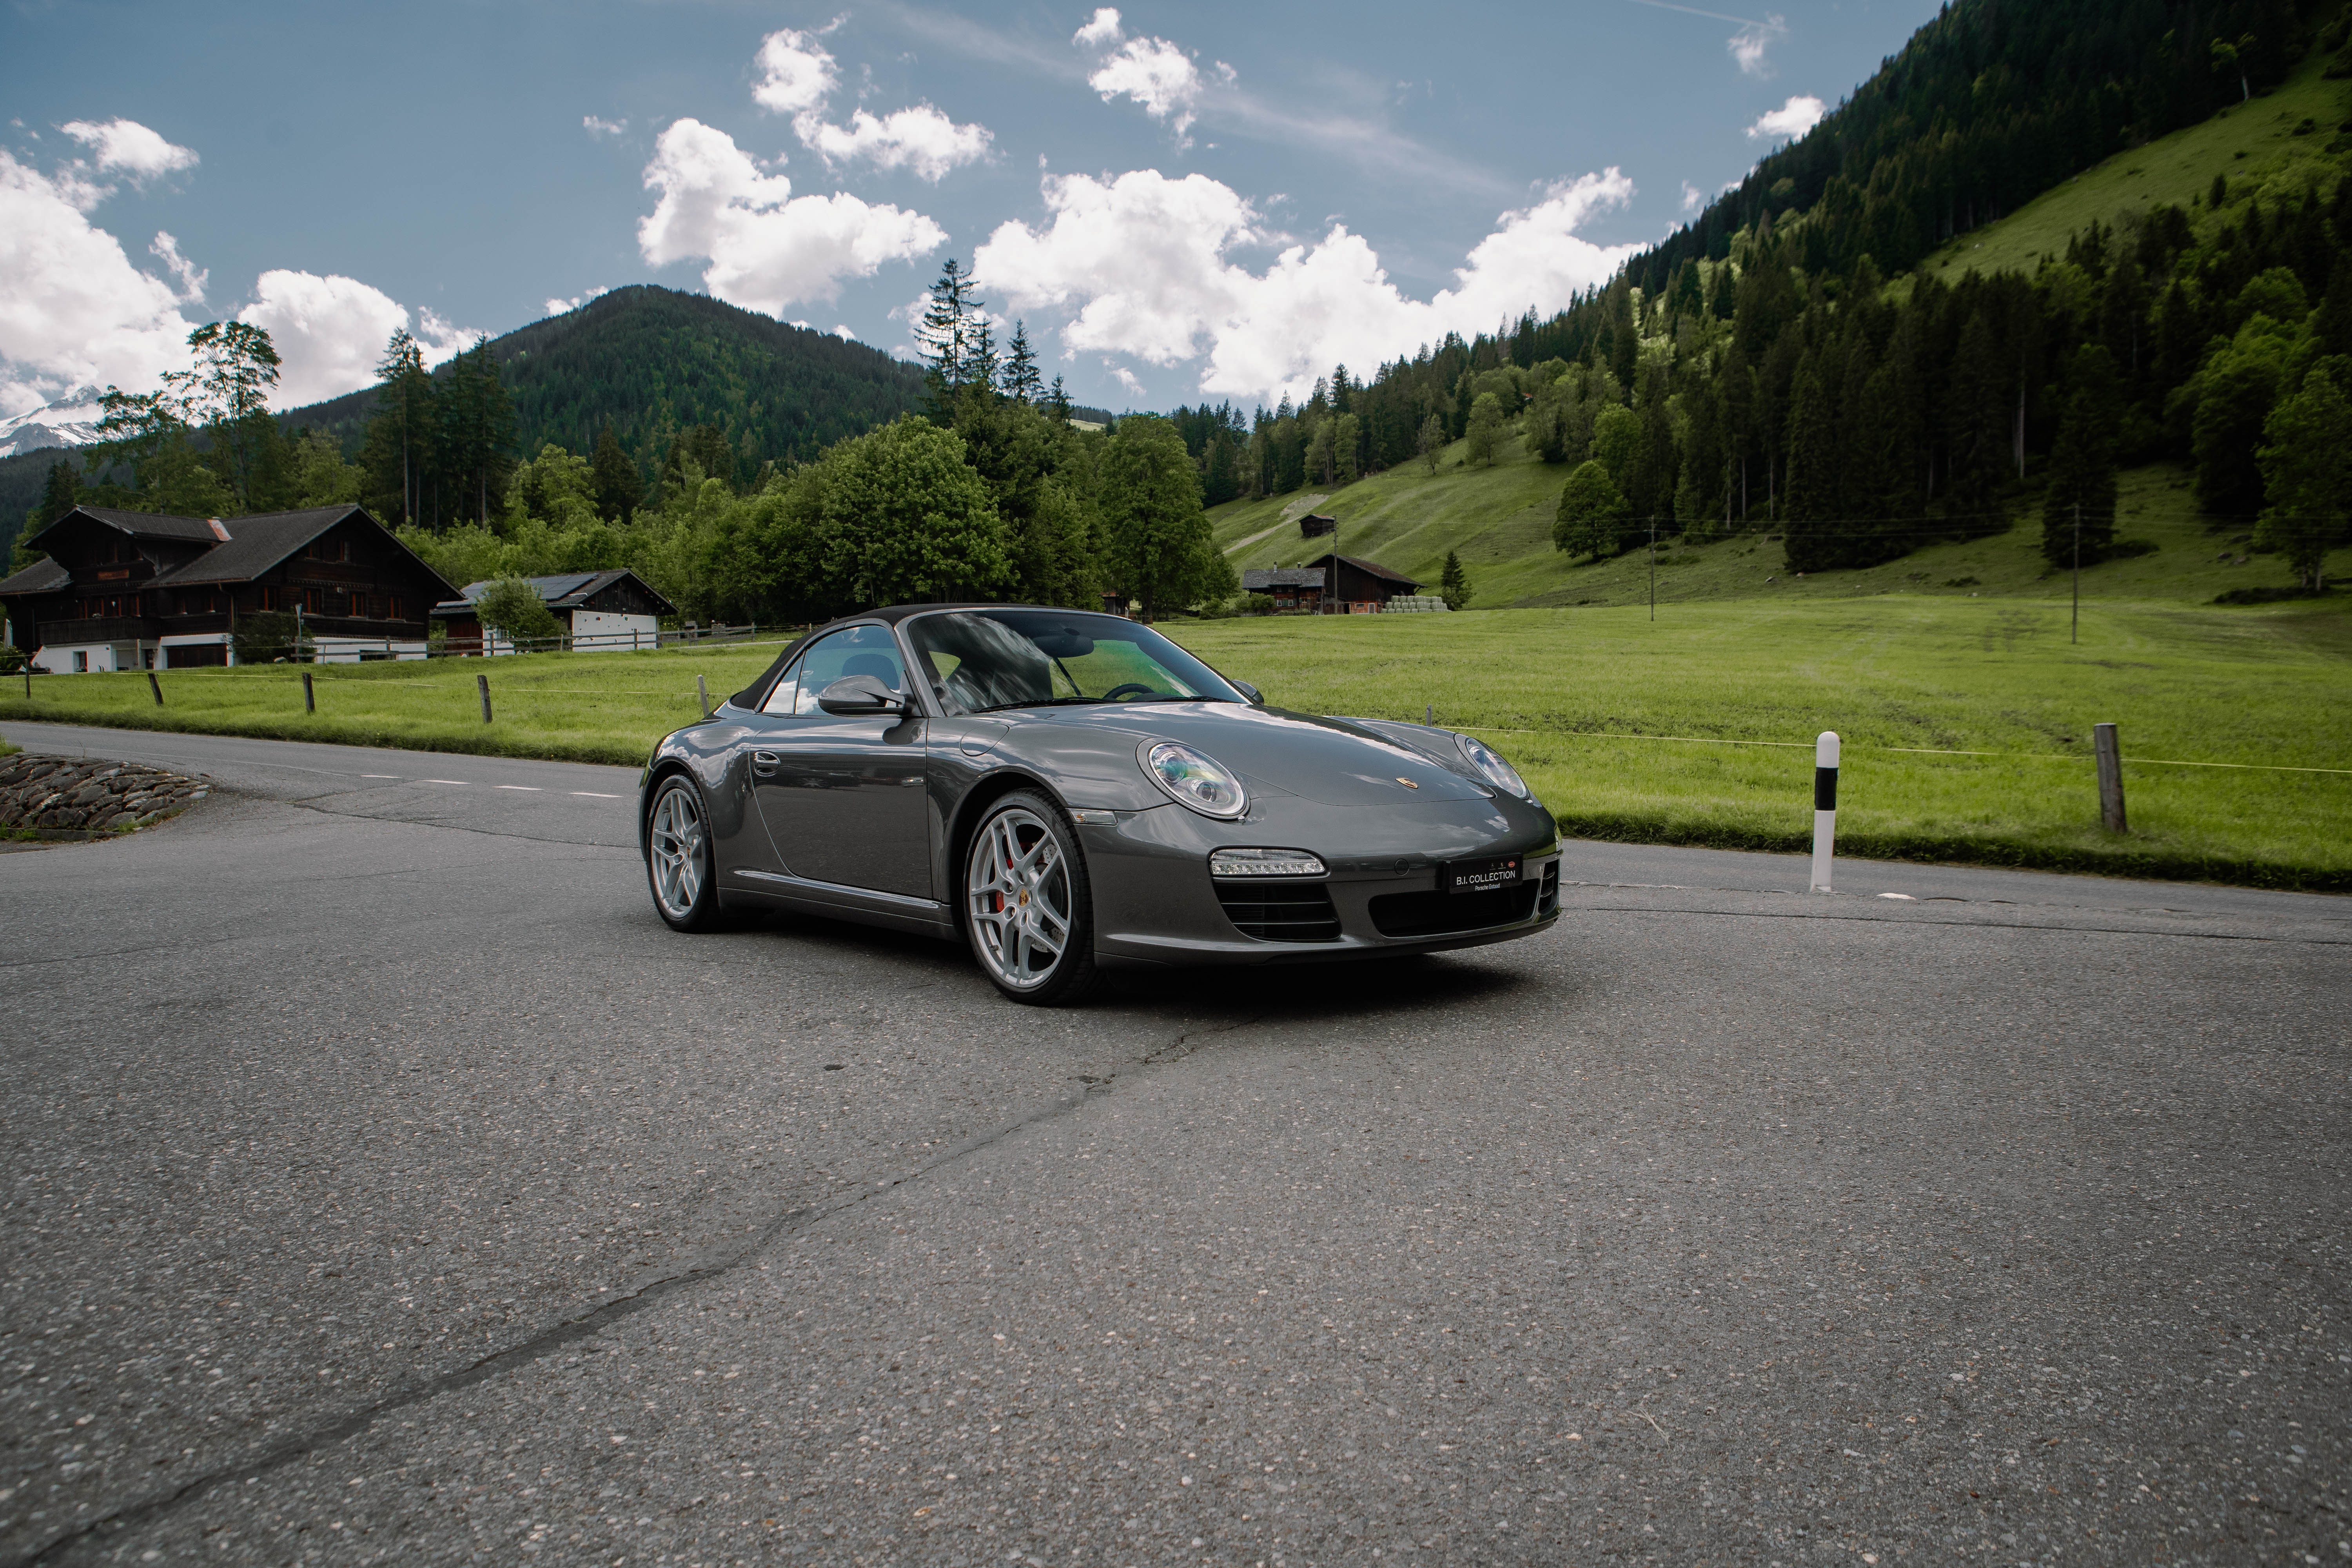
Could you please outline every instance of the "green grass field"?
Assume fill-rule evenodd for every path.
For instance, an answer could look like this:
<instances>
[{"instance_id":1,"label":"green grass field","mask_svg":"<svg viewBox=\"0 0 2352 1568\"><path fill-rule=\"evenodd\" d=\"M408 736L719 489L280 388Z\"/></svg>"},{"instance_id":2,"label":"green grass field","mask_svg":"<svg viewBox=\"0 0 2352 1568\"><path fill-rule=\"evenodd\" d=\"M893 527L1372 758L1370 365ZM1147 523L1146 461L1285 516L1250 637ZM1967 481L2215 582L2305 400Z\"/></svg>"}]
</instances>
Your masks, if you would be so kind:
<instances>
[{"instance_id":1,"label":"green grass field","mask_svg":"<svg viewBox=\"0 0 2352 1568\"><path fill-rule=\"evenodd\" d=\"M1474 731L1513 759L1571 834L1633 840L1797 850L1810 842L1811 739L1830 728L1845 740L1840 841L1853 855L1972 861L2317 889L2352 888L2352 622L2326 602L2236 611L2138 604L2086 607L2081 645L2069 647L2066 605L2046 600L1888 597L1862 601L1667 604L1654 625L1634 607L1420 616L1281 617L1171 624L1171 633L1223 670L1262 685L1274 703L1316 711L1419 719L1428 705L1443 724ZM2117 839L2099 827L2090 726L2116 721L2125 749L2131 833ZM2342 773L2159 766L2136 759L2332 768ZM1900 748L2000 753L1985 757L1923 754Z\"/></svg>"},{"instance_id":2,"label":"green grass field","mask_svg":"<svg viewBox=\"0 0 2352 1568\"><path fill-rule=\"evenodd\" d=\"M2042 257L2063 258L2068 239L2094 220L2112 225L2119 215L2169 203L2186 207L2207 192L2216 173L2227 173L2234 187L2254 186L2269 207L2290 195L2299 201L2307 184L2344 174L2346 158L2326 150L2352 111L2352 80L2326 80L2321 74L2327 58L2315 49L2278 89L2142 146L2113 156L1990 225L1964 235L1929 257L1922 265L1954 281L1970 267L1983 272L2033 269ZM2315 122L2312 132L2297 136L2295 129L2306 118Z\"/></svg>"},{"instance_id":3,"label":"green grass field","mask_svg":"<svg viewBox=\"0 0 2352 1568\"><path fill-rule=\"evenodd\" d=\"M638 765L662 735L700 716L695 678L703 677L714 703L745 685L774 658L781 641L642 653L557 654L311 667L318 711L304 712L299 669L284 665L157 672L166 705L155 707L144 673L34 678L28 700L22 679L0 680L0 723L27 720ZM475 677L487 674L491 684L493 723L481 721Z\"/></svg>"}]
</instances>

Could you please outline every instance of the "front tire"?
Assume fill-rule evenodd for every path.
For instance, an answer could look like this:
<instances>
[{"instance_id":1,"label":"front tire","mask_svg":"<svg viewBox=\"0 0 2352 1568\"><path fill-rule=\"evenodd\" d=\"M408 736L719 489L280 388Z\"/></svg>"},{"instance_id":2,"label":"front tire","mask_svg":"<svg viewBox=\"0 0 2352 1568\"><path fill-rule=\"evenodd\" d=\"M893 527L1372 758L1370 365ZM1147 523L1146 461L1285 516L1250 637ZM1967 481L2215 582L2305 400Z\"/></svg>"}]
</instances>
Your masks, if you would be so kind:
<instances>
[{"instance_id":1,"label":"front tire","mask_svg":"<svg viewBox=\"0 0 2352 1568\"><path fill-rule=\"evenodd\" d=\"M992 803L971 837L961 891L962 917L971 949L982 970L1006 997L1024 1005L1051 1005L1076 1002L1092 988L1097 973L1094 960L1091 889L1086 862L1073 826L1058 805L1036 793L1021 790Z\"/></svg>"},{"instance_id":2,"label":"front tire","mask_svg":"<svg viewBox=\"0 0 2352 1568\"><path fill-rule=\"evenodd\" d=\"M687 932L705 932L718 928L720 922L710 836L701 797L689 777L673 774L659 786L647 817L646 857L649 884L658 914L672 929Z\"/></svg>"}]
</instances>

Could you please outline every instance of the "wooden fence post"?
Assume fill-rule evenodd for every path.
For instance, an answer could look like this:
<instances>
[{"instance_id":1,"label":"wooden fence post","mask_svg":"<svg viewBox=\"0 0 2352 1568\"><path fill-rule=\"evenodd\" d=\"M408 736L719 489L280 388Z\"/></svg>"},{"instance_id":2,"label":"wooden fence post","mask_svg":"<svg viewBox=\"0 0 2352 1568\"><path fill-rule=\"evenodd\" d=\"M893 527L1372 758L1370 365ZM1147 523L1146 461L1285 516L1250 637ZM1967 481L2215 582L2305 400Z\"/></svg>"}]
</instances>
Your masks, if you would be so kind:
<instances>
[{"instance_id":1,"label":"wooden fence post","mask_svg":"<svg viewBox=\"0 0 2352 1568\"><path fill-rule=\"evenodd\" d=\"M704 676L698 672L696 678L698 695L704 717L707 721L714 716L707 688L707 683Z\"/></svg>"},{"instance_id":2,"label":"wooden fence post","mask_svg":"<svg viewBox=\"0 0 2352 1568\"><path fill-rule=\"evenodd\" d=\"M301 672L302 691L306 713L315 713L315 700L312 672L305 670Z\"/></svg>"},{"instance_id":3,"label":"wooden fence post","mask_svg":"<svg viewBox=\"0 0 2352 1568\"><path fill-rule=\"evenodd\" d=\"M155 705L160 708L164 705L158 680L155 673L152 668L147 671L147 675Z\"/></svg>"},{"instance_id":4,"label":"wooden fence post","mask_svg":"<svg viewBox=\"0 0 2352 1568\"><path fill-rule=\"evenodd\" d=\"M482 721L487 724L492 722L492 707L487 673L478 674L477 680Z\"/></svg>"},{"instance_id":5,"label":"wooden fence post","mask_svg":"<svg viewBox=\"0 0 2352 1568\"><path fill-rule=\"evenodd\" d=\"M2126 832L2126 819L2117 729L2114 723L2098 723L2094 726L2095 744L2102 821L2105 830L2118 834Z\"/></svg>"}]
</instances>

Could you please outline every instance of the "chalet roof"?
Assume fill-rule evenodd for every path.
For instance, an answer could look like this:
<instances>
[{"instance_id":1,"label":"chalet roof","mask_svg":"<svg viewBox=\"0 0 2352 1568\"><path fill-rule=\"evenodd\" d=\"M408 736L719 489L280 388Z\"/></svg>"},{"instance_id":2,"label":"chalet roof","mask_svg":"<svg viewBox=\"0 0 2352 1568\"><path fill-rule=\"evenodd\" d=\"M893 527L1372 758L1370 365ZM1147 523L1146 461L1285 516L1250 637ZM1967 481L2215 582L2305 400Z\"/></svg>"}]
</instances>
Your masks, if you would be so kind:
<instances>
[{"instance_id":1,"label":"chalet roof","mask_svg":"<svg viewBox=\"0 0 2352 1568\"><path fill-rule=\"evenodd\" d=\"M0 597L52 593L66 587L71 575L67 569L53 560L45 559L30 564L22 570L0 580Z\"/></svg>"},{"instance_id":2,"label":"chalet roof","mask_svg":"<svg viewBox=\"0 0 2352 1568\"><path fill-rule=\"evenodd\" d=\"M662 595L627 568L588 573L565 574L525 578L551 610L574 609L623 578L633 580L643 592L661 605L663 614L677 614L676 607ZM444 601L434 607L436 616L460 613L478 602L494 584L490 579L467 584L459 598Z\"/></svg>"},{"instance_id":3,"label":"chalet roof","mask_svg":"<svg viewBox=\"0 0 2352 1568\"><path fill-rule=\"evenodd\" d=\"M1409 589L1420 586L1418 581L1370 561L1356 557L1339 556L1339 560L1347 565L1376 578L1402 584ZM1307 564L1319 569L1328 570L1334 557L1327 554Z\"/></svg>"},{"instance_id":4,"label":"chalet roof","mask_svg":"<svg viewBox=\"0 0 2352 1568\"><path fill-rule=\"evenodd\" d=\"M157 587L247 581L267 571L352 514L365 515L361 507L342 506L237 517L225 521L226 541L195 560L154 580Z\"/></svg>"},{"instance_id":5,"label":"chalet roof","mask_svg":"<svg viewBox=\"0 0 2352 1568\"><path fill-rule=\"evenodd\" d=\"M1276 587L1321 587L1328 585L1327 570L1299 567L1245 570L1242 574L1242 586L1244 591L1260 592Z\"/></svg>"},{"instance_id":6,"label":"chalet roof","mask_svg":"<svg viewBox=\"0 0 2352 1568\"><path fill-rule=\"evenodd\" d=\"M79 515L135 537L214 543L223 537L212 520L77 505L26 542L30 543Z\"/></svg>"}]
</instances>

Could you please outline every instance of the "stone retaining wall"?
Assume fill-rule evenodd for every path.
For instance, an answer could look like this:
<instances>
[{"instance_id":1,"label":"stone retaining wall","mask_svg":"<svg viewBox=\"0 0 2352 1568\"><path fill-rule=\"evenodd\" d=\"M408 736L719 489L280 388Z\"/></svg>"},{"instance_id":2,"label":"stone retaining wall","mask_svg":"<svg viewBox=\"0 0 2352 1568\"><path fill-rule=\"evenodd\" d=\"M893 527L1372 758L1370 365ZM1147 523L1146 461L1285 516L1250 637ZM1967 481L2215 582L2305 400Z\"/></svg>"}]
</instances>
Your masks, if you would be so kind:
<instances>
[{"instance_id":1,"label":"stone retaining wall","mask_svg":"<svg viewBox=\"0 0 2352 1568\"><path fill-rule=\"evenodd\" d=\"M169 816L208 795L208 783L140 764L94 760L60 758L26 752L0 760L0 829L31 832L39 837L78 837L127 832Z\"/></svg>"}]
</instances>

